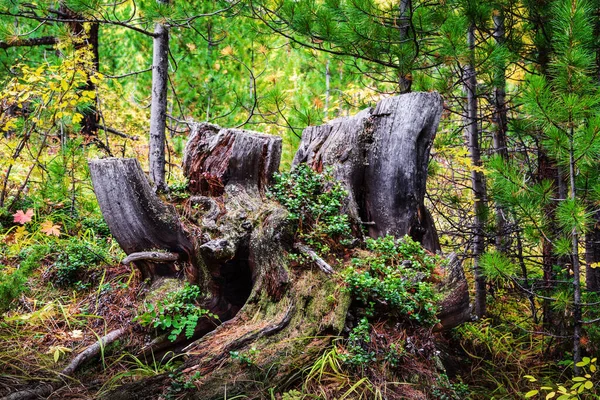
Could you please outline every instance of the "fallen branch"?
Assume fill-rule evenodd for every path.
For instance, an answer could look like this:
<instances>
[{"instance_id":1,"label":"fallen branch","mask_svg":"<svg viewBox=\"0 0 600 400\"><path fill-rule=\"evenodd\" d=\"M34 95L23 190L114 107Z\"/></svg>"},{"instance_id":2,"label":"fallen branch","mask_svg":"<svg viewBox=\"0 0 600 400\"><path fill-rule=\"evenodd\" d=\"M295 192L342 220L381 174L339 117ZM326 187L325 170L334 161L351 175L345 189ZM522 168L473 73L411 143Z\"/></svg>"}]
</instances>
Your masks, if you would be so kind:
<instances>
[{"instance_id":1,"label":"fallen branch","mask_svg":"<svg viewBox=\"0 0 600 400\"><path fill-rule=\"evenodd\" d=\"M102 129L106 132L111 133L118 136L132 140L139 140L139 136L134 136L128 135L115 129L99 124L96 124L96 128Z\"/></svg>"},{"instance_id":2,"label":"fallen branch","mask_svg":"<svg viewBox=\"0 0 600 400\"><path fill-rule=\"evenodd\" d=\"M176 261L179 259L179 255L176 253L151 251L149 252L137 252L129 254L121 263L125 265L129 264L129 263L142 260L160 263L166 263Z\"/></svg>"},{"instance_id":3,"label":"fallen branch","mask_svg":"<svg viewBox=\"0 0 600 400\"><path fill-rule=\"evenodd\" d=\"M334 271L332 267L320 257L316 253L316 252L311 249L307 246L303 244L299 243L295 243L294 248L298 250L312 259L323 272L327 274L332 274Z\"/></svg>"},{"instance_id":4,"label":"fallen branch","mask_svg":"<svg viewBox=\"0 0 600 400\"><path fill-rule=\"evenodd\" d=\"M83 364L99 354L102 349L122 336L127 332L127 328L125 327L110 332L106 335L100 338L96 343L92 344L71 361L68 366L61 371L59 375L63 377L69 377ZM23 390L16 392L4 397L0 400L24 400L42 397L47 397L61 387L65 385L65 381L61 380L51 383L41 383L36 388Z\"/></svg>"}]
</instances>

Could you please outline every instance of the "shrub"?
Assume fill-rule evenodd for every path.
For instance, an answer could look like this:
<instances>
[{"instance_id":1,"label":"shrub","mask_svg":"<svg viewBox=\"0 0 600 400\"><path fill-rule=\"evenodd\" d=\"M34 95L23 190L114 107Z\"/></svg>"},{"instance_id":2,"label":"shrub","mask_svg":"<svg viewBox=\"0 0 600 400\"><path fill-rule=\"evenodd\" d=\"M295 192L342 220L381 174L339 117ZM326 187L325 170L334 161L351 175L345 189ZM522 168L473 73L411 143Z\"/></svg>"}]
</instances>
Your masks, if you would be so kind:
<instances>
[{"instance_id":1,"label":"shrub","mask_svg":"<svg viewBox=\"0 0 600 400\"><path fill-rule=\"evenodd\" d=\"M345 270L344 274L347 287L355 299L363 303L371 314L378 310L391 313L397 317L405 317L425 325L432 325L438 322L436 317L438 297L431 283L426 281L430 276L437 263L442 261L436 257L428 254L419 244L406 235L403 239L397 240L390 235L383 238L365 240L367 249L371 251L371 255L365 257L353 259L350 267Z\"/></svg>"},{"instance_id":2,"label":"shrub","mask_svg":"<svg viewBox=\"0 0 600 400\"><path fill-rule=\"evenodd\" d=\"M56 283L63 286L73 284L80 279L82 274L87 270L109 257L106 251L97 245L83 241L77 238L71 238L67 243L64 249L58 256L54 266L56 271L57 278Z\"/></svg>"},{"instance_id":3,"label":"shrub","mask_svg":"<svg viewBox=\"0 0 600 400\"><path fill-rule=\"evenodd\" d=\"M22 250L19 256L21 260L17 269L13 269L8 266L0 266L0 310L5 310L9 307L11 302L27 289L26 284L29 277L39 265L42 259L48 255L50 251L49 245L33 245Z\"/></svg>"},{"instance_id":4,"label":"shrub","mask_svg":"<svg viewBox=\"0 0 600 400\"><path fill-rule=\"evenodd\" d=\"M204 317L218 319L218 316L203 308L197 306L196 301L201 295L200 288L186 282L184 289L167 294L165 298L157 302L157 304L146 303L146 307L148 311L138 316L136 319L141 325L146 326L152 325L155 328L169 332L168 339L174 341L183 331L188 339L192 337L195 329L199 320Z\"/></svg>"},{"instance_id":5,"label":"shrub","mask_svg":"<svg viewBox=\"0 0 600 400\"><path fill-rule=\"evenodd\" d=\"M298 232L302 238L319 250L326 252L327 247L326 243L331 241L345 243L349 242L351 238L351 230L348 216L342 212L342 206L348 194L339 182L335 182L329 170L321 174L316 172L305 164L300 164L290 173L274 174L275 183L268 195L281 203L289 212L289 219L298 224Z\"/></svg>"}]
</instances>

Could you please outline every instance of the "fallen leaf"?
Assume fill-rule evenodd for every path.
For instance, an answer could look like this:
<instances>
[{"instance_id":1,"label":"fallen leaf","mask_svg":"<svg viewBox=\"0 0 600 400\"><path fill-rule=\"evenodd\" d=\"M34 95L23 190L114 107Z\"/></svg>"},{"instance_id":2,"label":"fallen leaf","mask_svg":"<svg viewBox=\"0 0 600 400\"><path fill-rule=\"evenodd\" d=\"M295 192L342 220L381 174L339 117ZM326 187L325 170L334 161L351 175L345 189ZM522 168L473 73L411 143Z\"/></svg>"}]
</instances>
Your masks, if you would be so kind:
<instances>
[{"instance_id":1,"label":"fallen leaf","mask_svg":"<svg viewBox=\"0 0 600 400\"><path fill-rule=\"evenodd\" d=\"M34 214L34 212L32 209L28 209L25 213L23 210L18 210L13 216L13 221L22 224L24 224L31 221Z\"/></svg>"},{"instance_id":2,"label":"fallen leaf","mask_svg":"<svg viewBox=\"0 0 600 400\"><path fill-rule=\"evenodd\" d=\"M42 232L49 236L53 235L59 237L61 232L60 227L60 226L53 224L53 222L49 220L45 220L40 226Z\"/></svg>"},{"instance_id":3,"label":"fallen leaf","mask_svg":"<svg viewBox=\"0 0 600 400\"><path fill-rule=\"evenodd\" d=\"M70 332L69 331L69 335L74 339L79 339L83 338L83 331L81 330L74 330Z\"/></svg>"}]
</instances>

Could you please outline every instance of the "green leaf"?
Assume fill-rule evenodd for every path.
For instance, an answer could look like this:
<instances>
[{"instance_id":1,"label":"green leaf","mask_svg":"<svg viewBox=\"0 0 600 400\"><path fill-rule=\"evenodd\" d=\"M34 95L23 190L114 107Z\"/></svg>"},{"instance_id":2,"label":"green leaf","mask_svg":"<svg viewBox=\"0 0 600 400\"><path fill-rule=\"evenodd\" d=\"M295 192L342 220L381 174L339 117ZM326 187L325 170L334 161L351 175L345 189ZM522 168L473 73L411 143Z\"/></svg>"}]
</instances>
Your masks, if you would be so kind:
<instances>
[{"instance_id":1,"label":"green leaf","mask_svg":"<svg viewBox=\"0 0 600 400\"><path fill-rule=\"evenodd\" d=\"M555 397L556 393L557 392L553 391L549 393L546 396L546 400L547 400L551 399Z\"/></svg>"},{"instance_id":2,"label":"green leaf","mask_svg":"<svg viewBox=\"0 0 600 400\"><path fill-rule=\"evenodd\" d=\"M530 391L525 394L525 398L530 398L538 394L539 392L539 390L532 390Z\"/></svg>"}]
</instances>

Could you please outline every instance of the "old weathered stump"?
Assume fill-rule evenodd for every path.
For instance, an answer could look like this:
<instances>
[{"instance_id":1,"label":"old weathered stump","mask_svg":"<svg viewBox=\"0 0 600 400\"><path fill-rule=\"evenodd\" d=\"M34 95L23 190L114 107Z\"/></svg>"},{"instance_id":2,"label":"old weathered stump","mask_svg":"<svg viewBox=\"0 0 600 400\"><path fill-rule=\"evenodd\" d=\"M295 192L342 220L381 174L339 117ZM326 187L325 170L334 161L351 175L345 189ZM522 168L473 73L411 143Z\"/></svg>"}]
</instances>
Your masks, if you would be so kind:
<instances>
[{"instance_id":1,"label":"old weathered stump","mask_svg":"<svg viewBox=\"0 0 600 400\"><path fill-rule=\"evenodd\" d=\"M301 143L292 164L306 163L318 171L329 166L333 168L335 178L344 183L350 195L347 211L352 217L366 224L371 237L390 235L400 237L407 234L433 252L440 249L439 242L432 219L423 203L425 193L429 154L443 108L441 96L436 93L412 93L382 100L373 108L365 109L354 117L336 119L324 125L306 128L302 135Z\"/></svg>"},{"instance_id":2,"label":"old weathered stump","mask_svg":"<svg viewBox=\"0 0 600 400\"><path fill-rule=\"evenodd\" d=\"M164 203L153 191L137 160L132 159L107 158L89 161L90 172L96 196L103 214L112 234L126 254L130 255L136 253L159 250L177 254L181 263L192 262L194 248L184 231L174 207ZM175 273L174 261L169 260L162 262L150 259L138 258L135 262L145 278L153 279L157 276L171 275Z\"/></svg>"},{"instance_id":3,"label":"old weathered stump","mask_svg":"<svg viewBox=\"0 0 600 400\"><path fill-rule=\"evenodd\" d=\"M313 361L332 340L342 334L351 301L340 274L310 248L294 241L294 228L282 206L264 197L265 190L278 167L282 139L253 132L222 128L209 124L198 124L193 127L185 153L184 172L189 181L191 196L174 208L164 205L152 192L136 162L129 160L105 160L90 162L98 200L113 234L133 260L156 251L176 254L191 265L193 281L207 294L202 305L218 315L223 323L207 334L205 323L201 336L182 350L183 342L177 344L186 355L179 380L192 379L196 389L186 394L189 399L222 399L225 395L248 394L258 398L265 382L271 387L281 387L298 378L298 371ZM432 219L423 206L428 155L441 113L440 95L420 93L384 100L373 109L364 110L355 117L337 120L323 126L307 128L294 163L306 162L318 171L332 165L336 177L345 184L351 196L345 210L359 223L367 223L372 237L390 234L400 238L407 233L435 252L439 247ZM164 374L123 386L108 395L111 400L156 398L169 392L169 374ZM459 264L446 275L452 299L442 307L444 320L453 325L464 318L464 294L468 296ZM257 355L250 365L240 363L231 353L250 354L250 348ZM309 259L299 264L291 261L289 254L302 252ZM167 254L160 257L170 261L172 255ZM176 276L177 267L170 272Z\"/></svg>"},{"instance_id":4,"label":"old weathered stump","mask_svg":"<svg viewBox=\"0 0 600 400\"><path fill-rule=\"evenodd\" d=\"M225 129L209 123L193 124L187 144L183 164L184 173L189 179L189 189L191 193L213 196L223 195L225 186L235 184L242 186L248 192L255 192L263 194L266 187L271 182L273 173L278 171L281 154L281 145L282 141L280 137L235 129Z\"/></svg>"}]
</instances>

